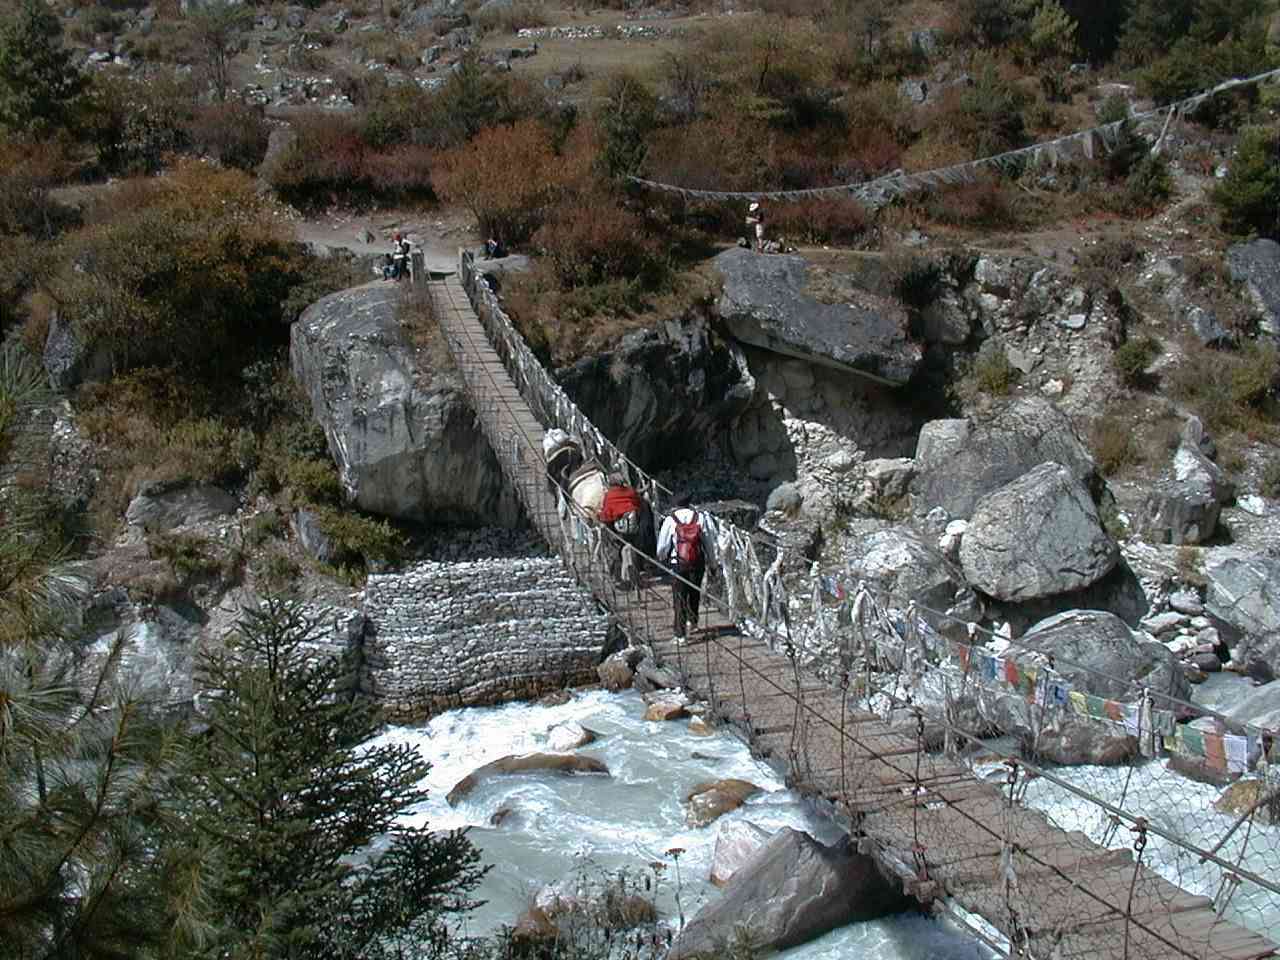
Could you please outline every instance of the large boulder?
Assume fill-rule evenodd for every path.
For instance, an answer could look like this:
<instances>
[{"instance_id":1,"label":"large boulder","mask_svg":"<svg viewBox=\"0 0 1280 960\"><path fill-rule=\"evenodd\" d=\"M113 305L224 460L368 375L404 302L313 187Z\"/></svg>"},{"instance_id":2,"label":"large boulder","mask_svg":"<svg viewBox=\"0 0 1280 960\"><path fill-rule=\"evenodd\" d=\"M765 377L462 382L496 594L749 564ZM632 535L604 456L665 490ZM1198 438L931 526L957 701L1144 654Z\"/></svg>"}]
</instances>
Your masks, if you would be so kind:
<instances>
[{"instance_id":1,"label":"large boulder","mask_svg":"<svg viewBox=\"0 0 1280 960\"><path fill-rule=\"evenodd\" d=\"M1062 465L1093 494L1101 487L1095 463L1066 415L1045 399L1031 395L1009 403L987 418L976 420L947 420L927 422L920 431L915 458L916 475L911 484L915 508L921 515L939 506L952 518L965 519L971 516L979 500L1040 464L1051 461Z\"/></svg>"},{"instance_id":2,"label":"large boulder","mask_svg":"<svg viewBox=\"0 0 1280 960\"><path fill-rule=\"evenodd\" d=\"M922 361L922 349L908 338L908 316L900 303L869 293L838 277L823 276L823 283L839 287L839 296L818 300L811 289L811 267L803 257L788 255L761 255L737 247L719 254L713 262L723 278L723 289L715 310L728 331L739 341L770 351L863 376L890 385L904 385L916 371Z\"/></svg>"},{"instance_id":3,"label":"large boulder","mask_svg":"<svg viewBox=\"0 0 1280 960\"><path fill-rule=\"evenodd\" d=\"M1205 439L1200 421L1193 416L1187 422L1178 448L1173 458L1172 475L1158 484L1148 496L1138 521L1139 531L1148 541L1167 544L1199 544L1211 538L1216 529L1221 507L1231 501L1235 494L1234 486L1224 471L1204 454Z\"/></svg>"},{"instance_id":4,"label":"large boulder","mask_svg":"<svg viewBox=\"0 0 1280 960\"><path fill-rule=\"evenodd\" d=\"M125 517L126 525L150 532L161 532L230 515L238 509L238 502L235 497L217 487L202 484L190 485L153 482L144 485L127 507Z\"/></svg>"},{"instance_id":5,"label":"large boulder","mask_svg":"<svg viewBox=\"0 0 1280 960\"><path fill-rule=\"evenodd\" d=\"M691 316L628 334L611 350L593 355L556 372L556 379L589 419L621 449L638 462L666 464L705 456L708 436L725 433L730 423L747 407L755 388L740 350L713 336L705 319Z\"/></svg>"},{"instance_id":6,"label":"large boulder","mask_svg":"<svg viewBox=\"0 0 1280 960\"><path fill-rule=\"evenodd\" d=\"M1020 652L1015 658L1023 670L1035 669L1046 654L1054 657L1055 671L1076 688L1107 699L1133 701L1143 686L1155 693L1190 701L1190 687L1174 655L1162 643L1141 639L1121 620L1110 612L1090 610L1072 610L1048 618L1034 625L1018 642L1018 651L1026 649L1037 651L1041 656Z\"/></svg>"},{"instance_id":7,"label":"large boulder","mask_svg":"<svg viewBox=\"0 0 1280 960\"><path fill-rule=\"evenodd\" d=\"M675 938L666 960L680 960L701 955L718 956L724 943L732 942L740 928L747 927L752 944L762 954L799 945L849 923L877 918L906 909L908 902L897 886L884 880L871 856L859 854L848 838L828 848L805 833L789 828L782 828L746 863L737 870L724 889L722 896L704 906Z\"/></svg>"},{"instance_id":8,"label":"large boulder","mask_svg":"<svg viewBox=\"0 0 1280 960\"><path fill-rule=\"evenodd\" d=\"M309 306L291 330L291 367L310 399L313 413L325 430L330 450L350 499L369 512L407 520L510 526L518 523L519 505L477 423L455 372L421 367L398 319L400 285L375 283L335 293Z\"/></svg>"},{"instance_id":9,"label":"large boulder","mask_svg":"<svg viewBox=\"0 0 1280 960\"><path fill-rule=\"evenodd\" d=\"M1242 284L1262 316L1262 325L1265 331L1273 335L1280 334L1280 244L1270 239L1261 238L1250 242L1232 246L1227 253L1228 265L1233 278L1238 283Z\"/></svg>"},{"instance_id":10,"label":"large boulder","mask_svg":"<svg viewBox=\"0 0 1280 960\"><path fill-rule=\"evenodd\" d=\"M1248 691L1233 699L1223 709L1223 713L1232 720L1242 724L1252 725L1256 728L1275 730L1280 728L1280 682L1272 682L1256 688L1243 687Z\"/></svg>"},{"instance_id":11,"label":"large boulder","mask_svg":"<svg viewBox=\"0 0 1280 960\"><path fill-rule=\"evenodd\" d=\"M543 772L562 774L602 774L609 777L608 767L600 760L580 755L559 753L534 753L518 756L507 756L479 767L452 788L445 799L453 807L482 781L495 776Z\"/></svg>"},{"instance_id":12,"label":"large boulder","mask_svg":"<svg viewBox=\"0 0 1280 960\"><path fill-rule=\"evenodd\" d=\"M1089 492L1068 467L1058 463L1043 464L989 495L978 504L960 545L960 559L966 581L983 592L1004 601L1033 599L1082 589L1104 577L1116 564L1120 554L1116 542L1104 531Z\"/></svg>"},{"instance_id":13,"label":"large boulder","mask_svg":"<svg viewBox=\"0 0 1280 960\"><path fill-rule=\"evenodd\" d=\"M944 609L949 605L958 585L949 565L936 547L906 526L892 526L845 540L840 559L851 581L863 580L891 604L904 606L914 600L936 609Z\"/></svg>"},{"instance_id":14,"label":"large boulder","mask_svg":"<svg viewBox=\"0 0 1280 960\"><path fill-rule=\"evenodd\" d=\"M1237 649L1233 660L1243 674L1259 685L1270 683L1280 677L1280 632L1265 635L1247 636Z\"/></svg>"},{"instance_id":15,"label":"large boulder","mask_svg":"<svg viewBox=\"0 0 1280 960\"><path fill-rule=\"evenodd\" d=\"M1260 635L1280 631L1280 557L1265 554L1249 555L1213 551L1206 556L1202 571L1207 582L1205 605L1208 612L1242 633Z\"/></svg>"},{"instance_id":16,"label":"large boulder","mask_svg":"<svg viewBox=\"0 0 1280 960\"><path fill-rule=\"evenodd\" d=\"M725 886L736 872L755 855L771 836L770 832L750 821L744 820L733 820L721 824L715 843L709 877L711 884L720 887Z\"/></svg>"}]
</instances>

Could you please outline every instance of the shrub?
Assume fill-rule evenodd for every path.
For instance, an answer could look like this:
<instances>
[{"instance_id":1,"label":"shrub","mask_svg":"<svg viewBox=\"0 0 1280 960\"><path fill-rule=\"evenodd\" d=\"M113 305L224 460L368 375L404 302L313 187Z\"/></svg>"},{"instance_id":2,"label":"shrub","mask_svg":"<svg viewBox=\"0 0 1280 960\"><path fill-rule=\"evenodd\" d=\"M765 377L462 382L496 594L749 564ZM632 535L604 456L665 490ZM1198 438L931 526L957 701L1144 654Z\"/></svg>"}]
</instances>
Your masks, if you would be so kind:
<instances>
[{"instance_id":1,"label":"shrub","mask_svg":"<svg viewBox=\"0 0 1280 960\"><path fill-rule=\"evenodd\" d=\"M989 229L1016 228L1023 222L1008 185L998 180L990 179L930 193L924 200L924 209L930 218L944 224Z\"/></svg>"},{"instance_id":2,"label":"shrub","mask_svg":"<svg viewBox=\"0 0 1280 960\"><path fill-rule=\"evenodd\" d=\"M286 464L284 480L295 496L307 502L318 505L330 504L337 505L343 501L343 489L335 467L331 461L311 458L293 458Z\"/></svg>"},{"instance_id":3,"label":"shrub","mask_svg":"<svg viewBox=\"0 0 1280 960\"><path fill-rule=\"evenodd\" d=\"M1130 114L1128 100L1123 94L1115 93L1105 98L1097 110L1097 119L1099 124L1107 124L1127 120Z\"/></svg>"},{"instance_id":4,"label":"shrub","mask_svg":"<svg viewBox=\"0 0 1280 960\"><path fill-rule=\"evenodd\" d=\"M770 231L795 243L816 245L821 244L855 246L866 242L871 226L871 220L865 207L852 197L842 197L815 199L776 205L772 208Z\"/></svg>"},{"instance_id":5,"label":"shrub","mask_svg":"<svg viewBox=\"0 0 1280 960\"><path fill-rule=\"evenodd\" d=\"M1212 432L1223 433L1230 431L1252 432L1265 430L1270 405L1274 402L1280 365L1275 346L1251 343L1238 353L1191 346L1183 359L1171 372L1169 377L1170 391L1176 398L1190 406Z\"/></svg>"},{"instance_id":6,"label":"shrub","mask_svg":"<svg viewBox=\"0 0 1280 960\"><path fill-rule=\"evenodd\" d=\"M1272 456L1263 465L1260 478L1260 491L1269 498L1280 498L1280 457Z\"/></svg>"},{"instance_id":7,"label":"shrub","mask_svg":"<svg viewBox=\"0 0 1280 960\"><path fill-rule=\"evenodd\" d=\"M648 87L633 77L623 74L612 79L607 88L604 99L596 113L596 124L600 134L600 147L597 161L602 172L606 177L617 178L638 173L647 153L649 137L657 122L657 100Z\"/></svg>"},{"instance_id":8,"label":"shrub","mask_svg":"<svg viewBox=\"0 0 1280 960\"><path fill-rule=\"evenodd\" d=\"M246 170L254 170L261 162L267 150L269 130L261 109L240 103L231 102L214 104L198 108L188 124L187 135L192 148L199 153L212 156L222 164Z\"/></svg>"},{"instance_id":9,"label":"shrub","mask_svg":"<svg viewBox=\"0 0 1280 960\"><path fill-rule=\"evenodd\" d=\"M89 141L97 148L99 162L106 172L114 174L140 174L157 172L164 164L169 154L186 148L193 118L196 93L190 81L162 74L147 79L104 73L96 76L86 96L87 110L83 125Z\"/></svg>"},{"instance_id":10,"label":"shrub","mask_svg":"<svg viewBox=\"0 0 1280 960\"><path fill-rule=\"evenodd\" d=\"M1139 162L1125 180L1124 187L1113 203L1113 208L1118 212L1129 215L1149 214L1161 203L1170 197L1172 190L1172 181L1164 155L1147 155Z\"/></svg>"},{"instance_id":11,"label":"shrub","mask_svg":"<svg viewBox=\"0 0 1280 960\"><path fill-rule=\"evenodd\" d=\"M1280 130L1254 127L1244 131L1226 177L1212 192L1212 199L1219 209L1224 229L1237 234L1257 233L1262 236L1280 239Z\"/></svg>"},{"instance_id":12,"label":"shrub","mask_svg":"<svg viewBox=\"0 0 1280 960\"><path fill-rule=\"evenodd\" d=\"M508 246L524 242L537 230L560 197L585 181L590 156L572 136L559 156L554 152L547 130L535 121L522 121L511 126L484 130L466 145L444 153L440 159L437 190L444 201L463 205L476 216L482 235L495 237Z\"/></svg>"},{"instance_id":13,"label":"shrub","mask_svg":"<svg viewBox=\"0 0 1280 960\"><path fill-rule=\"evenodd\" d=\"M71 52L63 46L61 21L42 0L20 0L5 9L0 17L0 126L16 134L38 138L52 133L67 124L76 100L85 87L85 79L71 59Z\"/></svg>"},{"instance_id":14,"label":"shrub","mask_svg":"<svg viewBox=\"0 0 1280 960\"><path fill-rule=\"evenodd\" d=\"M1137 387L1145 384L1146 370L1160 352L1160 344L1153 337L1148 336L1128 341L1118 347L1113 356L1113 364L1122 383L1128 387Z\"/></svg>"},{"instance_id":15,"label":"shrub","mask_svg":"<svg viewBox=\"0 0 1280 960\"><path fill-rule=\"evenodd\" d=\"M1124 469L1142 462L1140 452L1135 440L1132 423L1110 414L1095 420L1089 432L1090 449L1101 472L1106 476L1114 476Z\"/></svg>"},{"instance_id":16,"label":"shrub","mask_svg":"<svg viewBox=\"0 0 1280 960\"><path fill-rule=\"evenodd\" d=\"M244 539L246 544L251 547L260 547L269 540L281 538L284 531L284 525L280 514L274 510L267 510L252 517L244 531Z\"/></svg>"},{"instance_id":17,"label":"shrub","mask_svg":"<svg viewBox=\"0 0 1280 960\"><path fill-rule=\"evenodd\" d=\"M117 198L131 201L133 208L79 233L68 251L51 291L83 336L109 351L118 370L155 363L171 363L203 375L238 374L249 358L287 341L288 330L280 318L280 305L306 272L308 259L286 233L270 204L258 195L253 181L241 172L182 162L164 178L140 183Z\"/></svg>"},{"instance_id":18,"label":"shrub","mask_svg":"<svg viewBox=\"0 0 1280 960\"><path fill-rule=\"evenodd\" d=\"M518 2L505 6L499 6L495 8L483 7L477 19L477 23L486 33L496 33L515 34L521 29L542 27L550 23L544 4L540 2Z\"/></svg>"},{"instance_id":19,"label":"shrub","mask_svg":"<svg viewBox=\"0 0 1280 960\"><path fill-rule=\"evenodd\" d=\"M330 507L321 507L318 512L319 522L324 532L331 540L338 554L338 564L348 560L358 559L366 564L396 564L403 558L407 545L406 538L386 520L375 520L348 510L340 510Z\"/></svg>"},{"instance_id":20,"label":"shrub","mask_svg":"<svg viewBox=\"0 0 1280 960\"><path fill-rule=\"evenodd\" d=\"M1022 375L1011 363L1002 347L992 341L986 341L975 356L957 362L956 375L948 391L953 400L963 405L970 405L978 401L982 395L997 397L1008 395Z\"/></svg>"},{"instance_id":21,"label":"shrub","mask_svg":"<svg viewBox=\"0 0 1280 960\"><path fill-rule=\"evenodd\" d=\"M939 294L943 275L941 266L934 261L921 256L907 255L896 259L890 263L894 293L906 306L916 309L922 309L936 300Z\"/></svg>"},{"instance_id":22,"label":"shrub","mask_svg":"<svg viewBox=\"0 0 1280 960\"><path fill-rule=\"evenodd\" d=\"M194 579L222 573L222 565L213 555L209 548L210 544L205 538L196 535L173 532L159 532L147 535L146 540L149 555L166 563L179 583L188 583Z\"/></svg>"},{"instance_id":23,"label":"shrub","mask_svg":"<svg viewBox=\"0 0 1280 960\"><path fill-rule=\"evenodd\" d=\"M574 199L556 207L545 224L533 235L533 244L545 254L562 286L567 289L602 283L609 280L638 280L647 285L656 284L667 270L659 242L651 236L643 219L619 205L606 193L596 193Z\"/></svg>"}]
</instances>

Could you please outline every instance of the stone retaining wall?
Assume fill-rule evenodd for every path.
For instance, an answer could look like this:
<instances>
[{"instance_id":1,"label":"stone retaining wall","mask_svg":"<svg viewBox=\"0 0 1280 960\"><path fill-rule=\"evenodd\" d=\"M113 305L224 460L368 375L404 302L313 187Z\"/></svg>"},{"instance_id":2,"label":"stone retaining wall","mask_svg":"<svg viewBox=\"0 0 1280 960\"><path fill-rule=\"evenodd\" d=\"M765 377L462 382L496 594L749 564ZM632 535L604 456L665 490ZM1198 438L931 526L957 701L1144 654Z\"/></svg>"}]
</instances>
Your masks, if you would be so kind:
<instances>
[{"instance_id":1,"label":"stone retaining wall","mask_svg":"<svg viewBox=\"0 0 1280 960\"><path fill-rule=\"evenodd\" d=\"M455 563L422 562L395 574L370 576L365 589L362 689L383 703L390 719L401 722L416 721L449 708L534 698L564 686L592 682L608 643L608 619L555 559L497 559Z\"/></svg>"}]
</instances>

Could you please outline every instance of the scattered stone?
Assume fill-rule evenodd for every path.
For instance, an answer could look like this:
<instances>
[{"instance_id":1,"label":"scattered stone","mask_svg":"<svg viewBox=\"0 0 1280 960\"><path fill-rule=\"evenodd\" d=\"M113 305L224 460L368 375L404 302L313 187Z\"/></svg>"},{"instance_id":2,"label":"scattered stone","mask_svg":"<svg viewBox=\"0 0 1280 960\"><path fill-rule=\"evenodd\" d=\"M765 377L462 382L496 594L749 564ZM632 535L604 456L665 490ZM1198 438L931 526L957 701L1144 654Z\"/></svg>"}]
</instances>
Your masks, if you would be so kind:
<instances>
[{"instance_id":1,"label":"scattered stone","mask_svg":"<svg viewBox=\"0 0 1280 960\"><path fill-rule=\"evenodd\" d=\"M1261 517L1266 515L1268 511L1266 500L1259 496L1255 495L1246 495L1237 499L1236 504L1240 509L1253 516Z\"/></svg>"},{"instance_id":2,"label":"scattered stone","mask_svg":"<svg viewBox=\"0 0 1280 960\"><path fill-rule=\"evenodd\" d=\"M547 743L549 749L556 752L569 752L596 741L599 737L595 732L574 721L567 721L554 727L549 731Z\"/></svg>"},{"instance_id":3,"label":"scattered stone","mask_svg":"<svg viewBox=\"0 0 1280 960\"><path fill-rule=\"evenodd\" d=\"M715 734L716 730L714 726L702 716L694 716L690 718L689 727L689 734L696 736L711 736Z\"/></svg>"},{"instance_id":4,"label":"scattered stone","mask_svg":"<svg viewBox=\"0 0 1280 960\"><path fill-rule=\"evenodd\" d=\"M617 692L627 689L632 685L634 674L628 651L620 651L611 655L597 667L597 674L604 688L612 692Z\"/></svg>"},{"instance_id":5,"label":"scattered stone","mask_svg":"<svg viewBox=\"0 0 1280 960\"><path fill-rule=\"evenodd\" d=\"M687 704L679 700L661 699L647 704L643 719L647 721L663 722L684 718L687 714Z\"/></svg>"},{"instance_id":6,"label":"scattered stone","mask_svg":"<svg viewBox=\"0 0 1280 960\"><path fill-rule=\"evenodd\" d=\"M508 756L484 765L457 783L448 794L445 801L451 806L455 806L483 780L495 776L529 773L587 774L600 774L611 776L608 767L600 760L579 755L564 754L533 753L519 756Z\"/></svg>"},{"instance_id":7,"label":"scattered stone","mask_svg":"<svg viewBox=\"0 0 1280 960\"><path fill-rule=\"evenodd\" d=\"M1169 604L1172 610L1182 614L1194 617L1201 616L1204 612L1204 607L1197 593L1187 590L1179 590L1171 594L1169 598ZM1202 629L1202 625L1198 625L1193 620L1192 625Z\"/></svg>"},{"instance_id":8,"label":"scattered stone","mask_svg":"<svg viewBox=\"0 0 1280 960\"><path fill-rule=\"evenodd\" d=\"M900 82L899 87L899 94L906 100L915 104L924 104L928 98L929 89L928 84L925 80L913 79L908 79Z\"/></svg>"},{"instance_id":9,"label":"scattered stone","mask_svg":"<svg viewBox=\"0 0 1280 960\"><path fill-rule=\"evenodd\" d=\"M1212 653L1198 653L1193 656L1191 661L1193 665L1197 670L1207 674L1220 672L1222 669L1222 663L1216 655Z\"/></svg>"},{"instance_id":10,"label":"scattered stone","mask_svg":"<svg viewBox=\"0 0 1280 960\"><path fill-rule=\"evenodd\" d=\"M1171 632L1182 626L1187 619L1183 614L1176 612L1165 612L1143 619L1140 623L1140 628L1156 636Z\"/></svg>"},{"instance_id":11,"label":"scattered stone","mask_svg":"<svg viewBox=\"0 0 1280 960\"><path fill-rule=\"evenodd\" d=\"M759 787L747 781L733 778L695 785L685 798L687 805L686 822L693 827L702 827L708 825L722 815L740 807L747 798L761 791Z\"/></svg>"}]
</instances>

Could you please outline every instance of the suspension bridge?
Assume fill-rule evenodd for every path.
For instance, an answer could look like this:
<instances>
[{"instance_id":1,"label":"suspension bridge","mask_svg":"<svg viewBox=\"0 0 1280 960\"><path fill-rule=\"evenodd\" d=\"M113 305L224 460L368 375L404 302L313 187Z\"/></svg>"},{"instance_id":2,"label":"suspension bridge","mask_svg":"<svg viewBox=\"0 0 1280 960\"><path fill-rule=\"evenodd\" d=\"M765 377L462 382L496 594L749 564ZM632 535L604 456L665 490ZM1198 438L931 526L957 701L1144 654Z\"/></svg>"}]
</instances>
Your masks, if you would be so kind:
<instances>
[{"instance_id":1,"label":"suspension bridge","mask_svg":"<svg viewBox=\"0 0 1280 960\"><path fill-rule=\"evenodd\" d=\"M703 592L703 627L687 645L673 643L670 583L651 574L627 590L616 584L601 556L610 532L588 521L549 484L540 446L545 429L562 428L607 469L625 474L659 511L671 494L602 436L532 355L468 252L461 253L459 272L429 282L434 311L484 432L533 525L634 645L648 645L723 721L735 727L799 789L825 806L876 861L926 908L963 926L1000 956L1047 958L1250 960L1276 955L1280 926L1280 828L1262 823L1262 813L1280 803L1274 764L1262 774L1258 799L1238 818L1223 818L1219 835L1204 837L1175 813L1183 781L1154 759L1139 760L1147 788L1109 797L1056 768L1038 765L1018 753L997 755L981 777L972 757L992 755L984 731L950 708L965 692L983 702L999 683L1024 685L1043 722L1053 700L1049 669L1036 678L1014 668L990 677L977 646L956 645L928 632L914 607L897 619L860 585L834 605L815 580L811 598L788 597L781 576L782 557L741 529L722 522ZM1156 750L1160 710L1148 694L1139 708L1124 706L1117 722L1136 724L1135 741ZM1060 825L1033 802L1049 788L1071 805L1072 823Z\"/></svg>"}]
</instances>

